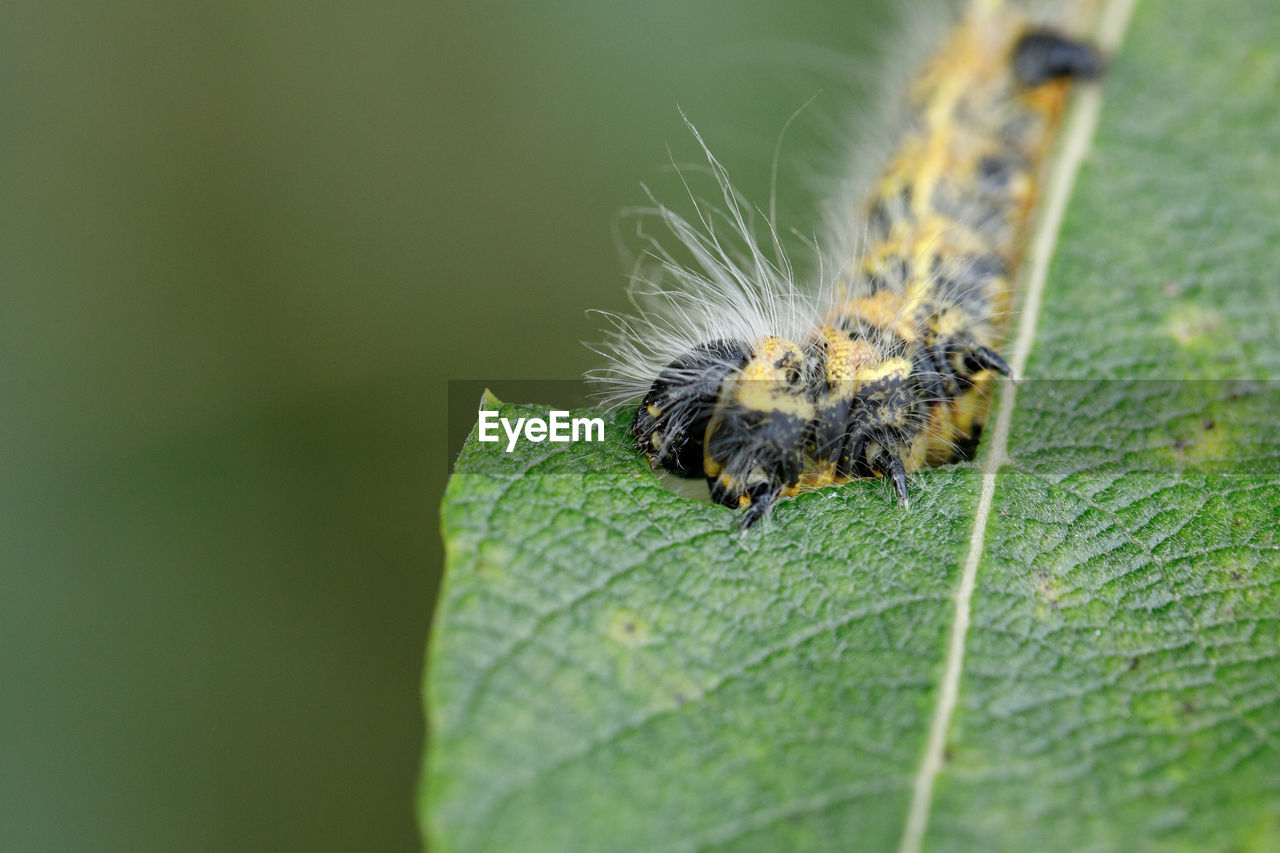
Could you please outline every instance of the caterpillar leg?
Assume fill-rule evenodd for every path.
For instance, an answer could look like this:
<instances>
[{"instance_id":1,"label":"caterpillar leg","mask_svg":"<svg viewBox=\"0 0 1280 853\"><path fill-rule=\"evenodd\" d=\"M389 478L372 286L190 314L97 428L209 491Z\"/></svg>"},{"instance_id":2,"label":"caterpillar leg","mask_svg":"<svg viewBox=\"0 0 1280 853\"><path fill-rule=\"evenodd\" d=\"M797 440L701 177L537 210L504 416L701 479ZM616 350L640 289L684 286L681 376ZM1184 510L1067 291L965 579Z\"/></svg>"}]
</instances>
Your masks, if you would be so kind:
<instances>
[{"instance_id":1,"label":"caterpillar leg","mask_svg":"<svg viewBox=\"0 0 1280 853\"><path fill-rule=\"evenodd\" d=\"M893 440L884 438L861 443L865 457L857 466L864 476L881 475L890 481L901 505L905 508L909 506L906 466L901 454L907 451L909 444L904 437L898 437Z\"/></svg>"},{"instance_id":2,"label":"caterpillar leg","mask_svg":"<svg viewBox=\"0 0 1280 853\"><path fill-rule=\"evenodd\" d=\"M900 458L891 457L886 465L887 471L882 472L891 480L900 503L905 508L909 506L906 473L904 463Z\"/></svg>"},{"instance_id":3,"label":"caterpillar leg","mask_svg":"<svg viewBox=\"0 0 1280 853\"><path fill-rule=\"evenodd\" d=\"M751 503L742 514L741 529L747 529L767 515L782 493L781 485L769 484L760 484L749 489Z\"/></svg>"},{"instance_id":4,"label":"caterpillar leg","mask_svg":"<svg viewBox=\"0 0 1280 853\"><path fill-rule=\"evenodd\" d=\"M970 376L982 370L989 370L1004 376L1010 376L1012 372L1011 368L999 354L987 347L979 346L963 355L964 365L968 370Z\"/></svg>"},{"instance_id":5,"label":"caterpillar leg","mask_svg":"<svg viewBox=\"0 0 1280 853\"><path fill-rule=\"evenodd\" d=\"M1103 64L1101 55L1094 47L1086 43L1070 39L1048 30L1035 30L1024 35L1015 46L1013 54L1013 67L1015 75L1020 83L1028 88L1034 88L1052 80L1067 79L1092 79L1101 75Z\"/></svg>"}]
</instances>

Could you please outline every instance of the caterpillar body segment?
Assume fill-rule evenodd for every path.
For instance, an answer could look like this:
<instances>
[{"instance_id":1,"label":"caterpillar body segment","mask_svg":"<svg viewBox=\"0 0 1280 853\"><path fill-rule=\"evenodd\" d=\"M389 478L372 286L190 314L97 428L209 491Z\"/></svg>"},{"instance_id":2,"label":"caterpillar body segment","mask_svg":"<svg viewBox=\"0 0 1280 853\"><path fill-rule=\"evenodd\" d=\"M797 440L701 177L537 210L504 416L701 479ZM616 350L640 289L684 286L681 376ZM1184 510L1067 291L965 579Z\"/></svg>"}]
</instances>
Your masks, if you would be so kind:
<instances>
[{"instance_id":1,"label":"caterpillar body segment","mask_svg":"<svg viewBox=\"0 0 1280 853\"><path fill-rule=\"evenodd\" d=\"M620 324L624 331L671 332L664 340L685 343L665 357L636 414L632 434L653 465L683 477L706 477L715 501L742 510L743 527L762 519L779 499L804 491L868 477L887 477L902 504L908 501L908 473L970 453L983 426L995 379L1012 371L1000 354L1037 183L1071 80L1097 77L1103 64L1095 48L1017 16L998 2L977 2L920 72L908 93L910 110L893 155L852 224L832 242L862 247L837 263L823 296L798 297L788 277L764 263L754 245L745 262L728 255L716 239L691 238L686 222L670 214L667 221L699 258L706 272L687 274L694 300L725 295L724 281L741 289L748 319L737 326L751 334L715 335L714 326L649 312ZM646 351L633 339L612 354L617 374L634 381L640 375L627 359L662 357L660 347ZM783 287L786 311L769 303ZM667 303L687 304L686 297L667 295ZM739 212L722 178L732 215Z\"/></svg>"}]
</instances>

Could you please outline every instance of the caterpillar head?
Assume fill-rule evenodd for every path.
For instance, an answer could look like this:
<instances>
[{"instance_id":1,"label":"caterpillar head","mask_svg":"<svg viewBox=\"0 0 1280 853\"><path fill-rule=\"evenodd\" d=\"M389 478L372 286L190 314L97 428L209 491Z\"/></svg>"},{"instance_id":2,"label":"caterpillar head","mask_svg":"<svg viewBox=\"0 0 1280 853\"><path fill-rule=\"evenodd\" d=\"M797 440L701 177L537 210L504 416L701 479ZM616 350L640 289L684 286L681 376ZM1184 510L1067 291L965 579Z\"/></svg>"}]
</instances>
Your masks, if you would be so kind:
<instances>
[{"instance_id":1,"label":"caterpillar head","mask_svg":"<svg viewBox=\"0 0 1280 853\"><path fill-rule=\"evenodd\" d=\"M812 371L798 345L782 338L764 337L748 347L721 340L698 347L672 362L655 381L638 412L632 431L653 464L683 477L707 476L715 501L734 508L747 508L742 524L747 527L762 518L778 497L794 491L803 470L806 434L815 415Z\"/></svg>"},{"instance_id":2,"label":"caterpillar head","mask_svg":"<svg viewBox=\"0 0 1280 853\"><path fill-rule=\"evenodd\" d=\"M728 377L743 367L748 358L741 345L721 340L700 345L674 360L663 369L650 388L638 410L631 430L638 445L653 465L685 478L704 477L704 452L706 432L715 410L721 389Z\"/></svg>"}]
</instances>

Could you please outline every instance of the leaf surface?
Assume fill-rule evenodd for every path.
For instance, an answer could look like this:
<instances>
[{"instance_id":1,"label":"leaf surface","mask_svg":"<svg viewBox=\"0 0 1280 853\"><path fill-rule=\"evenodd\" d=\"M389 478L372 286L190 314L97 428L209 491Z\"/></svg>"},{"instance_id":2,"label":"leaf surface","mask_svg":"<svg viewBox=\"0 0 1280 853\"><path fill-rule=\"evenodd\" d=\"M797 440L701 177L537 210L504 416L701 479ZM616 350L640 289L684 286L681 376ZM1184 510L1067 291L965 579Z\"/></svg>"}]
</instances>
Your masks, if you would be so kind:
<instances>
[{"instance_id":1,"label":"leaf surface","mask_svg":"<svg viewBox=\"0 0 1280 853\"><path fill-rule=\"evenodd\" d=\"M1107 79L1102 120L1060 233L1022 385L1013 400L1004 455L916 474L910 510L901 511L881 482L858 482L785 501L763 525L741 533L727 510L668 493L628 445L625 416L611 416L604 444L490 444L468 439L442 508L448 565L429 655L425 697L431 733L419 810L433 850L897 848L916 814L924 849L1280 848L1280 394L1280 18L1265 0L1165 0L1142 4ZM975 532L985 470L995 489ZM937 767L929 768L930 728L941 722ZM488 401L509 418L546 412ZM957 605L967 562L973 562L972 595ZM950 671L957 686L952 709L942 689Z\"/></svg>"}]
</instances>

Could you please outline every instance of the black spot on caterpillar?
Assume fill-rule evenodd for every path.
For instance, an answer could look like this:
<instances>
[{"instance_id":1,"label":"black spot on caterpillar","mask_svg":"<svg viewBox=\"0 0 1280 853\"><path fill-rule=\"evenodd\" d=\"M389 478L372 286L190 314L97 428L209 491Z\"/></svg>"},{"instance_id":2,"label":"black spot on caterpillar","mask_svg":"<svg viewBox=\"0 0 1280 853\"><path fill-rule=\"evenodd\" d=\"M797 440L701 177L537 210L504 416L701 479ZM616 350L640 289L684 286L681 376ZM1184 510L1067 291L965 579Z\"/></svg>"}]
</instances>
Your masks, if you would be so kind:
<instances>
[{"instance_id":1,"label":"black spot on caterpillar","mask_svg":"<svg viewBox=\"0 0 1280 853\"><path fill-rule=\"evenodd\" d=\"M886 477L902 503L908 502L908 473L970 455L983 426L996 377L1011 373L1000 353L1040 171L1057 127L1070 81L1098 77L1103 63L1096 48L1019 15L1011 3L978 3L953 27L915 79L908 93L908 113L891 158L853 219L863 226L860 248L830 265L837 271L829 285L808 292L792 283L789 267L770 262L751 237L751 228L721 166L707 153L713 174L724 192L727 218L748 245L744 252L732 252L703 218L702 231L661 206L658 213L694 256L699 269L686 269L659 252L660 267L681 285L675 289L650 288L638 317L615 319L617 330L606 353L613 365L598 377L613 383L619 397L643 397L631 429L638 447L656 467L686 478L706 477L714 501L743 510L742 526L752 526L783 496L867 477Z\"/></svg>"}]
</instances>

